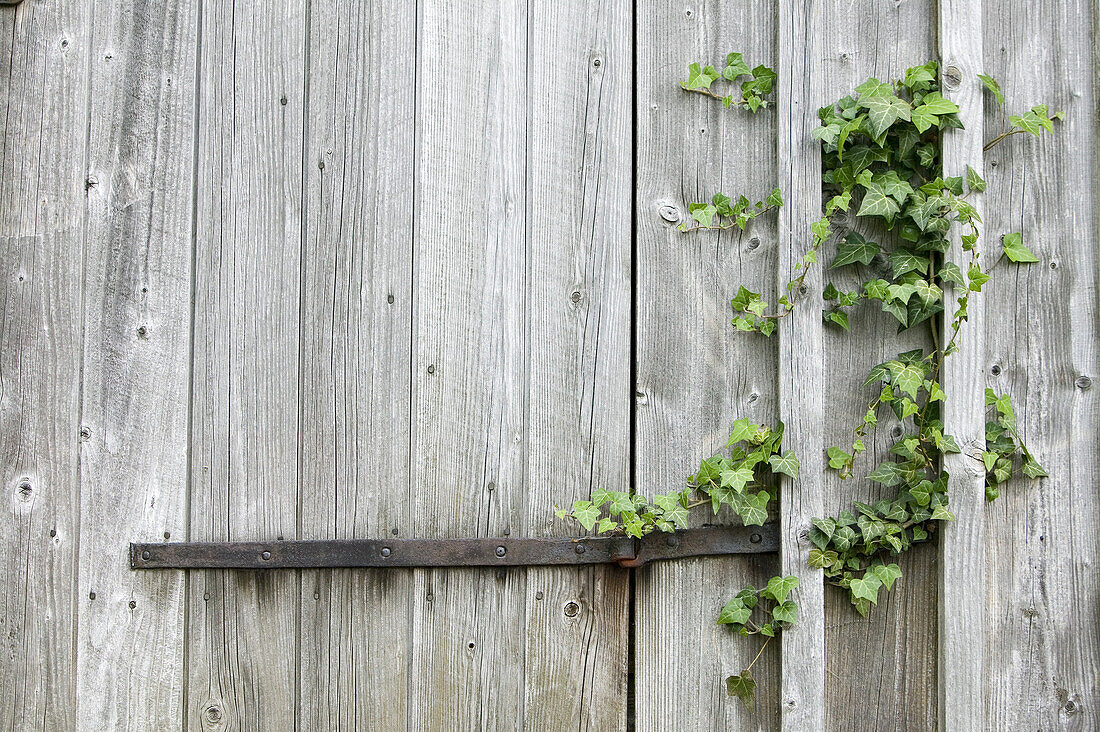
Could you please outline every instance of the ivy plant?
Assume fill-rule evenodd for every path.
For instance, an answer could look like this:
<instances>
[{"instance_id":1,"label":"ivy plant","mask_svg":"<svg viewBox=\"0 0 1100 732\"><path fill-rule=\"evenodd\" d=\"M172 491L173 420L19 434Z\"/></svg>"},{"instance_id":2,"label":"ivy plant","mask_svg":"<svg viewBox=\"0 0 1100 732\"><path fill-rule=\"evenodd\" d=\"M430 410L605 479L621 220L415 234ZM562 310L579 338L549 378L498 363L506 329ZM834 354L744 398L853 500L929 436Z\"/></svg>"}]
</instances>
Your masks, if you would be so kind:
<instances>
[{"instance_id":1,"label":"ivy plant","mask_svg":"<svg viewBox=\"0 0 1100 732\"><path fill-rule=\"evenodd\" d=\"M773 576L765 587L759 590L750 585L743 588L722 608L717 623L726 625L742 636L761 635L767 637L756 656L740 674L726 677L727 694L740 698L750 710L754 710L756 683L750 671L772 639L782 633L783 629L791 626L797 622L798 607L793 599L788 598L800 582L796 576Z\"/></svg>"},{"instance_id":2,"label":"ivy plant","mask_svg":"<svg viewBox=\"0 0 1100 732\"><path fill-rule=\"evenodd\" d=\"M1001 261L1024 265L1038 261L1019 232L1004 233L997 262L983 269L979 245L983 222L970 198L986 189L986 181L969 165L964 176L943 175L941 132L963 126L958 107L942 93L936 61L909 68L902 79L886 81L870 78L833 104L818 110L819 126L811 132L822 148L822 213L810 224L811 242L772 308L759 293L741 285L731 301L735 329L770 336L804 296L807 271L819 263L819 253L828 247L828 272L846 273L856 287L827 282L822 291L824 323L847 333L855 308L875 306L898 322L898 332L921 326L929 329L933 348L906 351L870 368L862 388L869 389L867 407L846 444L829 446L820 458L844 480L855 476L869 430L890 418L902 431L890 449L890 457L860 470L867 480L893 490L890 498L856 503L836 515L813 518L807 564L822 569L827 582L844 590L857 612L865 616L902 576L896 557L933 536L939 522L955 520L949 505L950 476L942 467L943 455L961 452L956 439L946 432L941 413L947 394L939 380L945 358L957 351L971 296L979 295ZM771 429L743 419L734 423L726 453L706 458L681 490L649 499L626 492L599 491L557 514L577 520L586 530L636 536L685 526L691 510L708 505L715 514L728 505L745 525L763 525L776 492L773 480L778 472L797 478L800 465L793 451L782 451L783 424ZM742 635L762 635L767 638L753 662L738 675L727 677L727 692L753 707L756 685L750 670L769 641L797 621L797 607L790 595L799 581L793 577L773 577L762 591L746 586L722 608L717 621ZM986 475L986 497L991 502L1017 471L1034 480L1048 475L1020 438L1010 397L986 390L988 417L982 461ZM750 70L740 53L729 53L723 70L693 62L682 88L755 113L769 105L776 72L762 65ZM783 206L782 192L776 188L760 201L717 193L708 201L688 204L693 224L680 226L682 232L748 228L754 219ZM985 151L1015 135L1052 133L1063 114L1040 104L1021 114L1007 116L1007 125L984 146ZM978 76L999 106L1006 102L998 81L984 74ZM952 234L958 236L963 254L960 262L948 259ZM954 302L948 303L944 290L952 289Z\"/></svg>"},{"instance_id":3,"label":"ivy plant","mask_svg":"<svg viewBox=\"0 0 1100 732\"><path fill-rule=\"evenodd\" d=\"M671 493L655 495L651 500L640 495L626 492L599 490L593 492L589 499L576 501L570 509L557 508L558 518L571 518L587 530L602 534L623 534L639 538L654 531L672 532L686 526L689 512L696 507L710 506L715 515L726 505L747 525L763 525L768 517L768 506L778 495L772 479L778 472L797 478L800 465L793 451L781 449L783 425L772 428L755 424L746 418L735 421L727 444L728 454L719 453L702 460L698 471L687 478L685 487Z\"/></svg>"}]
</instances>

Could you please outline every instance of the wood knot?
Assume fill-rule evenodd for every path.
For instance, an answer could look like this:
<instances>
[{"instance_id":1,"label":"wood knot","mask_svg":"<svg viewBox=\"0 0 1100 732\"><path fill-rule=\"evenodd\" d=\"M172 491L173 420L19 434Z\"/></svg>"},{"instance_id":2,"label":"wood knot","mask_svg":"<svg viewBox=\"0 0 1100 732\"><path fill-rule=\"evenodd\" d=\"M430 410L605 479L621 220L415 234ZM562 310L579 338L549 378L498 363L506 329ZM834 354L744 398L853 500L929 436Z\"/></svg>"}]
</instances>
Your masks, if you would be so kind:
<instances>
[{"instance_id":1,"label":"wood knot","mask_svg":"<svg viewBox=\"0 0 1100 732\"><path fill-rule=\"evenodd\" d=\"M962 74L959 68L954 65L949 65L943 69L942 78L945 86L951 89L959 88L962 78Z\"/></svg>"},{"instance_id":2,"label":"wood knot","mask_svg":"<svg viewBox=\"0 0 1100 732\"><path fill-rule=\"evenodd\" d=\"M1083 390L1087 390L1091 387L1092 381L1090 377L1086 375L1080 375L1075 381L1075 386L1079 389Z\"/></svg>"},{"instance_id":3,"label":"wood knot","mask_svg":"<svg viewBox=\"0 0 1100 732\"><path fill-rule=\"evenodd\" d=\"M571 618L575 617L579 614L580 610L579 604L573 601L570 601L564 606L563 611L566 616Z\"/></svg>"},{"instance_id":4,"label":"wood knot","mask_svg":"<svg viewBox=\"0 0 1100 732\"><path fill-rule=\"evenodd\" d=\"M671 223L675 223L680 221L682 217L678 207L668 202L658 202L658 212L662 219Z\"/></svg>"}]
</instances>

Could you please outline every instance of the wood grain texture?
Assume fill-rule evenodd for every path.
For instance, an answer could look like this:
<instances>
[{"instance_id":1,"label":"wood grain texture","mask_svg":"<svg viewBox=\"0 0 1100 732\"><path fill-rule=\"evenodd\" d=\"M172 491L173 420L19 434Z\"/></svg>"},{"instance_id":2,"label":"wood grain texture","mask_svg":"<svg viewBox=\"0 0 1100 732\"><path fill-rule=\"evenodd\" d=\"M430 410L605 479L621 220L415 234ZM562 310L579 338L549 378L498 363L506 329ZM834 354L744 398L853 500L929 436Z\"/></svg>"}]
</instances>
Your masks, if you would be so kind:
<instances>
[{"instance_id":1,"label":"wood grain texture","mask_svg":"<svg viewBox=\"0 0 1100 732\"><path fill-rule=\"evenodd\" d=\"M578 533L578 526L554 519L553 507L588 498L594 489L627 490L630 483L629 434L631 399L631 233L633 72L632 3L625 0L542 0L529 4L526 211L526 248L528 304L527 365L526 505L521 536L564 536ZM527 570L523 724L528 729L621 729L626 726L630 571L604 566L584 568L531 568Z\"/></svg>"},{"instance_id":2,"label":"wood grain texture","mask_svg":"<svg viewBox=\"0 0 1100 732\"><path fill-rule=\"evenodd\" d=\"M461 7L439 0L418 6L417 119L412 387L413 425L411 476L413 536L492 536L522 529L525 487L527 271L525 234L526 194L526 8L481 2ZM489 570L415 570L412 600L408 728L502 727L523 718L525 573Z\"/></svg>"},{"instance_id":3,"label":"wood grain texture","mask_svg":"<svg viewBox=\"0 0 1100 732\"><path fill-rule=\"evenodd\" d=\"M807 538L811 517L824 515L824 349L821 313L822 264L810 268L801 300L778 328L779 415L786 427L783 447L799 455L803 465L798 479L780 479L781 574L798 576L799 623L782 634L781 693L781 729L788 731L822 729L825 722L824 590L821 570L808 567L806 556L811 545ZM788 203L779 211L777 290L785 292L785 284L800 274L795 266L812 244L811 223L821 217L820 149L809 133L817 126L816 110L822 105L820 19L823 5L815 0L803 0L780 5L778 19L778 58L776 94L778 181Z\"/></svg>"},{"instance_id":4,"label":"wood grain texture","mask_svg":"<svg viewBox=\"0 0 1100 732\"><path fill-rule=\"evenodd\" d=\"M958 342L958 352L944 360L941 380L947 396L943 408L944 431L955 436L962 453L944 455L943 468L950 476L950 507L957 521L944 523L938 540L940 553L938 678L939 684L939 727L949 730L987 729L980 700L986 666L982 646L974 640L983 637L986 626L986 565L981 559L988 549L985 525L984 468L979 461L985 444L984 376L983 371L987 303L981 295L968 298L968 320ZM982 175L983 118L982 85L975 75L982 72L982 13L980 0L945 0L939 3L938 33L942 83L946 96L957 104L966 129L945 131L942 136L943 175L965 175L968 164ZM946 255L947 261L967 262L970 254L963 250L956 226ZM996 240L986 225L981 246L983 271L996 260L991 251ZM958 294L956 287L947 282L944 289L947 324ZM984 216L981 197L977 192L968 200Z\"/></svg>"},{"instance_id":5,"label":"wood grain texture","mask_svg":"<svg viewBox=\"0 0 1100 732\"><path fill-rule=\"evenodd\" d=\"M302 301L302 538L382 538L409 534L412 516L409 489L410 374L413 156L415 95L408 71L415 67L415 7L407 2L316 4L311 5L307 128L305 236ZM406 720L411 572L398 570L303 571L302 589L300 723L303 729L402 729Z\"/></svg>"},{"instance_id":6,"label":"wood grain texture","mask_svg":"<svg viewBox=\"0 0 1100 732\"><path fill-rule=\"evenodd\" d=\"M1096 4L1082 1L1029 3L1012 0L987 0L983 4L984 70L1002 82L1008 101L1003 110L986 94L985 139L1001 132L1007 114L1018 114L1041 102L1067 114L1051 136L1015 135L986 153L985 248L998 257L1000 235L1018 231L1041 262L1021 265L1002 261L985 291L987 346L979 365L989 386L1013 399L1021 436L1051 477L1035 481L1019 478L1003 488L996 502L981 509L986 518L986 587L980 597L985 618L985 661L983 723L989 729L1089 730L1100 728L1100 611L1097 565L1098 469L1100 465L1100 323L1097 194Z\"/></svg>"},{"instance_id":7,"label":"wood grain texture","mask_svg":"<svg viewBox=\"0 0 1100 732\"><path fill-rule=\"evenodd\" d=\"M86 5L27 2L20 8L0 11L0 59L0 262L0 477L4 506L0 530L0 727L19 730L70 729L75 727L76 693L75 627L77 609L92 601L75 597L79 520L79 388L81 349L82 258L90 19Z\"/></svg>"},{"instance_id":8,"label":"wood grain texture","mask_svg":"<svg viewBox=\"0 0 1100 732\"><path fill-rule=\"evenodd\" d=\"M537 535L567 530L552 523L552 508L599 488L626 486L625 438L628 423L629 217L621 208L629 198L629 28L625 2L534 3L529 10L509 4L421 3L418 21L417 124L413 386L412 531L417 536ZM565 722L585 728L616 728L625 721L626 573L590 568L577 570L479 571L415 571L413 596L408 727L555 728ZM577 18L590 20L578 33Z\"/></svg>"},{"instance_id":9,"label":"wood grain texture","mask_svg":"<svg viewBox=\"0 0 1100 732\"><path fill-rule=\"evenodd\" d=\"M103 729L168 729L179 726L183 710L184 572L136 573L129 569L128 541L183 538L187 531L188 435L190 368L192 235L197 3L179 2L163 8L130 1L96 5L93 30L84 298L84 341L81 434L81 527L78 597L97 597L83 604L78 622L77 726L93 725Z\"/></svg>"},{"instance_id":10,"label":"wood grain texture","mask_svg":"<svg viewBox=\"0 0 1100 732\"><path fill-rule=\"evenodd\" d=\"M724 447L733 421L744 416L770 425L776 421L775 341L733 330L729 301L741 283L772 301L777 245L775 215L757 218L746 232L680 234L689 202L709 200L716 191L761 200L776 184L774 109L754 115L679 89L690 62L723 64L727 52L742 51L750 65L775 65L774 7L746 2L706 2L677 5L649 1L637 3L636 142L636 303L635 490L649 496L678 489L701 461ZM715 623L722 605L744 585L762 586L778 569L774 558L700 558L657 564L638 571L635 604L635 723L638 730L775 728L778 724L778 650L773 643L752 671L760 686L756 714L750 714L738 699L726 695L724 679L747 666L760 647Z\"/></svg>"},{"instance_id":11,"label":"wood grain texture","mask_svg":"<svg viewBox=\"0 0 1100 732\"><path fill-rule=\"evenodd\" d=\"M880 603L864 619L854 609L845 590L825 586L825 653L829 670L826 674L826 728L874 731L885 730L927 730L936 727L936 655L921 649L937 647L936 547L928 543L898 557L903 576L890 593L882 591ZM906 69L938 57L934 48L936 7L931 0L890 3L862 0L856 3L833 1L822 4L820 42L822 105L841 98L871 76L883 80L902 78ZM851 309L851 333L829 324L824 327L825 369L835 377L836 388L825 389L825 445L850 450L854 428L859 425L876 388L861 386L870 368L910 349L933 347L927 324L898 334L896 320L873 303ZM859 501L871 502L896 495L896 491L864 478L880 462L895 457L888 451L902 432L888 408L879 410L880 423L864 439L868 450L857 459L855 477L841 481L836 471L825 470L824 509L831 516ZM883 255L871 264L824 271L825 280L846 291L854 289L865 279L880 276L890 271ZM837 221L838 239L854 228L873 241L889 244L898 240L882 226L868 226L851 214ZM826 268L836 253L836 243L829 243L820 258ZM847 32L855 18L860 20L861 33ZM868 674L842 672L850 667L874 670ZM858 715L851 714L855 704L863 707Z\"/></svg>"},{"instance_id":12,"label":"wood grain texture","mask_svg":"<svg viewBox=\"0 0 1100 732\"><path fill-rule=\"evenodd\" d=\"M199 75L197 232L195 278L190 537L194 540L292 539L298 535L299 443L300 274L306 27L305 2L292 1L253 5L205 0L202 7ZM297 713L297 636L300 589L299 572L260 573L219 571L190 573L186 727L193 729L287 729Z\"/></svg>"}]
</instances>

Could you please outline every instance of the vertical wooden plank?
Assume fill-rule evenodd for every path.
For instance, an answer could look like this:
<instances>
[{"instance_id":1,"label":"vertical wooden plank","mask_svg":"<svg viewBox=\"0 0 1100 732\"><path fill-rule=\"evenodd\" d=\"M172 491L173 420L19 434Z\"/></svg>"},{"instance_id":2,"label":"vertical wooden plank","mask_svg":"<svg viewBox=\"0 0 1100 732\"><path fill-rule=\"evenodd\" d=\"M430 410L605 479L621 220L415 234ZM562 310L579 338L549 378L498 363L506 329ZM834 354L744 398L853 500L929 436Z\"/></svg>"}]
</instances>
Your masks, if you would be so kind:
<instances>
[{"instance_id":1,"label":"vertical wooden plank","mask_svg":"<svg viewBox=\"0 0 1100 732\"><path fill-rule=\"evenodd\" d=\"M440 0L418 4L416 93L417 97L413 346L412 531L415 536L493 536L522 531L525 483L527 290L526 229L526 7L510 3L475 2L459 6ZM418 570L414 573L408 728L498 727L523 718L525 572L484 570Z\"/></svg>"},{"instance_id":2,"label":"vertical wooden plank","mask_svg":"<svg viewBox=\"0 0 1100 732\"><path fill-rule=\"evenodd\" d=\"M730 300L742 283L772 301L778 245L774 215L757 218L743 235L737 232L681 234L677 229L690 202L708 200L717 191L760 199L778 183L775 155L776 113L771 108L754 115L679 89L691 61L723 63L727 52L743 52L748 63L775 66L775 6L768 3L700 2L677 5L647 1L637 3L637 74L636 306L635 489L646 495L678 489L704 458L724 448L732 422L742 416L773 425L776 420L776 342L732 329ZM723 604L746 584L761 586L778 570L775 557L687 559L657 564L637 572L635 611L635 721L638 730L774 728L778 726L778 649L773 642L752 670L759 683L756 715L725 692L724 678L745 668L760 649L760 639L746 640L714 622Z\"/></svg>"},{"instance_id":3,"label":"vertical wooden plank","mask_svg":"<svg viewBox=\"0 0 1100 732\"><path fill-rule=\"evenodd\" d=\"M412 532L419 536L523 536L564 530L552 524L552 507L601 487L624 486L628 390L623 375L628 358L628 218L614 207L629 199L627 154L615 135L625 136L629 112L622 83L629 68L624 2L535 3L532 7L482 2L458 6L437 0L419 5L418 30L413 365ZM599 728L621 726L625 716L625 573L606 570L425 570L414 573L410 668L409 728L557 727L563 717ZM577 17L590 17L597 26L578 34Z\"/></svg>"},{"instance_id":4,"label":"vertical wooden plank","mask_svg":"<svg viewBox=\"0 0 1100 732\"><path fill-rule=\"evenodd\" d=\"M80 499L78 477L83 227L90 21L87 5L28 1L19 8L0 11L0 32L5 36L0 86L0 427L0 475L5 507L0 524L0 632L3 661L0 665L0 726L9 729L69 729L75 727L76 687L74 650L76 613L91 600L75 598Z\"/></svg>"},{"instance_id":5,"label":"vertical wooden plank","mask_svg":"<svg viewBox=\"0 0 1100 732\"><path fill-rule=\"evenodd\" d=\"M415 94L408 72L415 67L415 5L389 0L379 3L313 3L310 16L310 62L307 125L305 249L303 253L302 332L302 538L390 537L410 534L412 510L407 475L409 467L413 146ZM301 724L303 729L402 729L407 719L407 673L411 572L400 570L339 570L303 572L301 635Z\"/></svg>"},{"instance_id":6,"label":"vertical wooden plank","mask_svg":"<svg viewBox=\"0 0 1100 732\"><path fill-rule=\"evenodd\" d=\"M553 519L553 505L567 506L599 489L626 491L629 485L630 359L630 294L632 159L632 3L625 0L543 0L529 4L528 93L534 101L527 109L527 207L526 250L529 317L527 394L528 415L525 536L570 535L578 528ZM629 626L629 571L613 567L589 568L533 568L527 571L524 726L529 729L622 729L626 727Z\"/></svg>"},{"instance_id":7,"label":"vertical wooden plank","mask_svg":"<svg viewBox=\"0 0 1100 732\"><path fill-rule=\"evenodd\" d=\"M834 673L826 673L826 728L873 731L930 729L936 726L936 654L928 651L937 647L937 553L931 543L897 557L904 576L891 593L882 593L880 603L864 619L854 610L845 591L825 586L825 655ZM869 0L826 0L821 10L821 104L828 104L850 93L869 76L883 80L903 78L906 69L935 58L936 8L934 0L886 3ZM834 386L824 392L824 442L847 450L875 389L860 387L869 368L914 348L933 348L928 324L898 333L897 320L874 306L851 309L851 333L826 323L824 330L825 367ZM859 457L854 479L840 480L836 471L825 471L823 508L828 516L850 507L853 501L870 502L895 496L896 490L864 479L876 464L893 457L888 451L901 433L893 418L883 418L864 440L868 450ZM886 266L884 260L863 268L823 269L825 281L849 292L876 269ZM874 242L896 241L896 234L849 216L837 219L838 238L854 227ZM826 268L836 250L831 242L820 257ZM852 18L860 18L861 33L850 33ZM873 668L873 674L850 673L839 669ZM858 715L851 714L855 704L861 708Z\"/></svg>"},{"instance_id":8,"label":"vertical wooden plank","mask_svg":"<svg viewBox=\"0 0 1100 732\"><path fill-rule=\"evenodd\" d=\"M190 371L193 172L197 3L185 1L157 7L130 0L96 5L93 32L88 177L88 232L85 250L84 345L81 433L81 527L78 596L85 599L78 628L77 726L92 724L105 729L170 729L181 724L183 690L184 572L136 573L129 569L128 541L182 539L186 534L187 453Z\"/></svg>"},{"instance_id":9,"label":"vertical wooden plank","mask_svg":"<svg viewBox=\"0 0 1100 732\"><path fill-rule=\"evenodd\" d=\"M969 298L967 323L958 343L959 351L945 360L941 376L947 396L942 413L946 432L955 436L962 452L944 456L944 470L950 474L950 506L958 520L943 525L940 541L939 632L939 727L949 730L985 729L987 720L980 702L986 666L982 644L974 640L983 638L986 625L986 554L984 467L975 459L984 449L984 375L986 304L983 296ZM965 175L967 164L982 175L983 118L982 85L975 75L982 72L982 0L941 0L938 20L941 72L945 94L957 104L967 129L945 131L942 136L943 175ZM987 225L981 243L983 270L996 260L990 253L997 243ZM962 249L958 231L953 231L947 261L967 262L969 254ZM944 300L950 313L959 294L949 282L944 285ZM984 214L980 194L974 193L968 201Z\"/></svg>"},{"instance_id":10,"label":"vertical wooden plank","mask_svg":"<svg viewBox=\"0 0 1100 732\"><path fill-rule=\"evenodd\" d=\"M300 0L252 5L203 0L199 76L198 182L193 379L191 540L275 540L297 536L299 381L299 317L306 4ZM297 572L193 572L190 578L186 725L193 729L288 729L296 717L297 637L300 590Z\"/></svg>"},{"instance_id":11,"label":"vertical wooden plank","mask_svg":"<svg viewBox=\"0 0 1100 732\"><path fill-rule=\"evenodd\" d=\"M781 691L781 728L788 731L822 729L825 721L824 590L821 570L809 568L805 559L810 545L807 536L811 517L823 515L824 348L821 313L822 275L820 265L811 268L805 280L803 299L779 328L779 414L786 427L783 446L801 457L804 465L797 480L780 477L781 572L799 576L799 623L782 635ZM777 87L778 165L779 184L788 201L779 214L778 289L799 274L794 266L811 246L810 224L821 217L820 149L809 133L817 126L816 110L822 105L819 27L821 4L813 0L779 3L779 55Z\"/></svg>"},{"instance_id":12,"label":"vertical wooden plank","mask_svg":"<svg viewBox=\"0 0 1100 732\"><path fill-rule=\"evenodd\" d=\"M986 249L998 257L1000 235L1018 231L1041 262L1023 265L1002 262L985 290L987 346L980 364L987 385L1012 397L1022 438L1051 476L1035 483L1021 478L1004 487L995 503L985 506L987 567L984 695L985 726L993 729L1091 730L1100 728L1100 614L1096 518L1100 513L1100 495L1096 489L1100 466L1100 323L1097 196L1097 5L1086 1L1029 3L1012 0L987 0L983 5L985 71L1003 83L1008 99L1007 112L986 95L986 140L1001 132L1007 118L1042 102L1067 113L1050 136L1015 135L986 153Z\"/></svg>"}]
</instances>

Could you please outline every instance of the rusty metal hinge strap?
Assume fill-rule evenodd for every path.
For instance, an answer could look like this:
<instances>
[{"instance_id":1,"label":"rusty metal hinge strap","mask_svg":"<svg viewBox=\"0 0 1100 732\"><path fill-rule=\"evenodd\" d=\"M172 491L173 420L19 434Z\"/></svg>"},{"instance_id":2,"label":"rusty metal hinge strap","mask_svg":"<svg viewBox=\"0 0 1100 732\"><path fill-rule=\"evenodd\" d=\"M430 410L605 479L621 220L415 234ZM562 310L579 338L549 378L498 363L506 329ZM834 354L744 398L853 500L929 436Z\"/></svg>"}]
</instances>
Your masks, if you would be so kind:
<instances>
[{"instance_id":1,"label":"rusty metal hinge strap","mask_svg":"<svg viewBox=\"0 0 1100 732\"><path fill-rule=\"evenodd\" d=\"M774 552L778 550L778 535L773 525L759 527L710 527L650 534L640 539L625 537L425 539L355 539L254 542L130 543L130 560L132 569L226 568L243 569L398 567L469 567L616 564L627 567L641 566L651 561L699 556Z\"/></svg>"}]
</instances>

